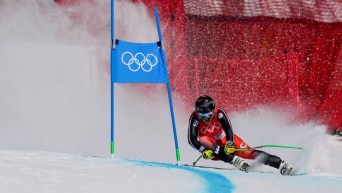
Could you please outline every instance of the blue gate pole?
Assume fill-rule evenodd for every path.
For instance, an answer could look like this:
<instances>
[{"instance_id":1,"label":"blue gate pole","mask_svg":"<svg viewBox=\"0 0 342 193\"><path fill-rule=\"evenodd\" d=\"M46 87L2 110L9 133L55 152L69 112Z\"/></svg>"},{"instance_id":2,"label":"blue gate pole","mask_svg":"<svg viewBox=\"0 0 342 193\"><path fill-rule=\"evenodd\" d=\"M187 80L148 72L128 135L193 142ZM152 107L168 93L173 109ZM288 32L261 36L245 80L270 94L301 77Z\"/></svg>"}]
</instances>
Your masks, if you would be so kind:
<instances>
[{"instance_id":1,"label":"blue gate pole","mask_svg":"<svg viewBox=\"0 0 342 193\"><path fill-rule=\"evenodd\" d=\"M176 152L177 165L180 165L180 152L178 144L177 133L175 121L173 108L172 99L171 89L169 81L166 83L167 85L168 96L170 109L172 122L174 139ZM154 10L156 21L157 26L158 30L158 34L160 43L162 42L162 37L159 20L158 13L158 12L157 8L154 8ZM162 58L163 56L166 63L166 60L164 52L163 53ZM161 50L163 50L163 47L161 47Z\"/></svg>"},{"instance_id":2,"label":"blue gate pole","mask_svg":"<svg viewBox=\"0 0 342 193\"><path fill-rule=\"evenodd\" d=\"M180 152L178 144L177 134L175 122L173 107L172 100L171 90L170 83L167 83L167 87L169 102L170 109L172 122L174 138L176 153L177 165L180 165Z\"/></svg>"},{"instance_id":3,"label":"blue gate pole","mask_svg":"<svg viewBox=\"0 0 342 193\"><path fill-rule=\"evenodd\" d=\"M110 77L111 84L110 82L111 90L111 129L111 141L110 145L111 157L114 158L115 145L114 144L114 86L112 74L112 68L113 70L112 63L112 56L114 41L114 0L111 0L111 39L110 60L111 58L110 67L110 72L111 79Z\"/></svg>"}]
</instances>

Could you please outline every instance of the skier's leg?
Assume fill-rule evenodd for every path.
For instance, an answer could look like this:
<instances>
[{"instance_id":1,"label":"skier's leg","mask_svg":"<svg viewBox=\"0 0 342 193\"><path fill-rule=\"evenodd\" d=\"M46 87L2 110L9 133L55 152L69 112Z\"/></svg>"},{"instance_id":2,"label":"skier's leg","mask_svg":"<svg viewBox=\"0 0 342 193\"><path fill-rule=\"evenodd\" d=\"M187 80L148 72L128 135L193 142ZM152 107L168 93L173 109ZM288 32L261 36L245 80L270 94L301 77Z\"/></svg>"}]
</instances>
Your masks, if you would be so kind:
<instances>
[{"instance_id":1,"label":"skier's leg","mask_svg":"<svg viewBox=\"0 0 342 193\"><path fill-rule=\"evenodd\" d=\"M292 166L288 164L283 160L281 160L278 156L272 155L262 151L253 149L248 149L250 150L242 151L236 151L235 154L236 155L246 159L257 159L257 161L264 164L275 168L280 170L281 175L289 175L293 168ZM234 144L236 148L250 148L240 137L234 134Z\"/></svg>"},{"instance_id":2,"label":"skier's leg","mask_svg":"<svg viewBox=\"0 0 342 193\"><path fill-rule=\"evenodd\" d=\"M257 150L253 150L255 151L251 154L251 158L256 159L261 163L275 168L280 170L280 173L283 175L289 175L293 168L292 166L288 164L283 160L277 156L269 154L263 151Z\"/></svg>"},{"instance_id":3,"label":"skier's leg","mask_svg":"<svg viewBox=\"0 0 342 193\"><path fill-rule=\"evenodd\" d=\"M234 144L235 148L250 148L250 146L246 143L238 136L235 133L234 135ZM237 151L236 150L235 155L239 155L237 156L247 159L254 159L251 155L254 151L254 149L250 149L250 150L241 151Z\"/></svg>"},{"instance_id":4,"label":"skier's leg","mask_svg":"<svg viewBox=\"0 0 342 193\"><path fill-rule=\"evenodd\" d=\"M278 156L272 155L267 153L263 151L257 150L253 150L253 152L251 152L250 157L252 159L257 159L259 162L264 164L278 169L279 168L282 161Z\"/></svg>"}]
</instances>

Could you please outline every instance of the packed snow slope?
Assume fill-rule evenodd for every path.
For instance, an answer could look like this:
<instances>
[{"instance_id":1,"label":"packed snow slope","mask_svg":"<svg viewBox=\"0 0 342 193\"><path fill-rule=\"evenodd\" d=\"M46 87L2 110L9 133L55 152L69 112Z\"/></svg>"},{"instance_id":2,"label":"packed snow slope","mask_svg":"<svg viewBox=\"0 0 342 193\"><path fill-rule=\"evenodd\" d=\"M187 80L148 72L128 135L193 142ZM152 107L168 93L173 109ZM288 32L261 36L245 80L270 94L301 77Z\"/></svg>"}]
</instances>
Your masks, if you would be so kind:
<instances>
[{"instance_id":1,"label":"packed snow slope","mask_svg":"<svg viewBox=\"0 0 342 193\"><path fill-rule=\"evenodd\" d=\"M114 159L97 157L37 151L0 150L0 184L1 192L12 193L28 192L43 193L49 192L60 193L72 192L83 193L102 192L100 193L119 192L131 192L148 193L155 192L172 193L176 192L183 193L208 193L212 192L219 193L240 193L251 192L255 193L270 192L285 193L289 192L312 193L341 192L342 184L342 172L341 168L333 164L328 168L332 173L324 173L307 175L287 176L282 176L277 173L264 173L254 172L246 173L235 170L225 170L205 169L174 165L169 163L148 162L139 160L132 160L117 158ZM341 143L334 138L329 138L330 143L329 147L335 148L336 152L333 152L337 159L341 159L342 155L339 149L342 148ZM340 161L336 160L335 164Z\"/></svg>"},{"instance_id":2,"label":"packed snow slope","mask_svg":"<svg viewBox=\"0 0 342 193\"><path fill-rule=\"evenodd\" d=\"M53 1L41 0L0 0L0 160L0 192L6 193L41 192L178 192L338 192L341 188L341 139L326 136L324 126L313 120L306 123L293 122L297 115L292 114L291 107L281 108L270 105L259 106L246 111L229 113L234 131L251 146L257 146L265 144L277 144L304 147L304 151L298 150L268 148L263 150L279 156L294 166L296 176L286 177L279 175L277 170L260 165L247 174L234 170L216 170L191 168L172 165L176 161L171 121L165 85L151 85L148 93L144 91L145 85L115 85L115 137L116 151L114 161L109 157L110 137L110 97L109 62L109 1L103 0L96 5L67 8L59 8ZM146 9L142 4L131 4L127 1L117 1L116 15L116 33L118 38L133 41L150 41L158 39L153 19L148 16ZM177 93L173 93L177 130L182 163L192 164L200 154L187 143L187 123L191 112L183 107ZM232 166L219 162L200 160L197 164L234 169Z\"/></svg>"}]
</instances>

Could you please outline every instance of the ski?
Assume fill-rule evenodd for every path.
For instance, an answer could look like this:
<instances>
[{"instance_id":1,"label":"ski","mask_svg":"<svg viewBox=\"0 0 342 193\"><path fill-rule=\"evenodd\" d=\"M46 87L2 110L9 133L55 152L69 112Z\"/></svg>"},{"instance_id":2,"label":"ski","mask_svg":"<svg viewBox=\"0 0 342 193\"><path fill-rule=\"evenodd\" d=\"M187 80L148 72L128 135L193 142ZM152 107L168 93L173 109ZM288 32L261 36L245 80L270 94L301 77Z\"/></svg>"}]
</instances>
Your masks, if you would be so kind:
<instances>
[{"instance_id":1,"label":"ski","mask_svg":"<svg viewBox=\"0 0 342 193\"><path fill-rule=\"evenodd\" d=\"M232 171L232 170L241 171L235 168L228 168L218 167L210 166L196 165L186 164L182 164L182 166L197 168L208 169L222 170L225 171L223 170ZM250 165L250 167L251 171L246 172L249 173L267 173L269 172L258 171L254 171L254 168L257 167L258 164L254 164ZM291 174L286 176L291 176L306 175L304 174L296 174L292 172L292 168L289 172ZM278 174L276 173L269 173L272 174ZM241 172L243 172L242 170Z\"/></svg>"}]
</instances>

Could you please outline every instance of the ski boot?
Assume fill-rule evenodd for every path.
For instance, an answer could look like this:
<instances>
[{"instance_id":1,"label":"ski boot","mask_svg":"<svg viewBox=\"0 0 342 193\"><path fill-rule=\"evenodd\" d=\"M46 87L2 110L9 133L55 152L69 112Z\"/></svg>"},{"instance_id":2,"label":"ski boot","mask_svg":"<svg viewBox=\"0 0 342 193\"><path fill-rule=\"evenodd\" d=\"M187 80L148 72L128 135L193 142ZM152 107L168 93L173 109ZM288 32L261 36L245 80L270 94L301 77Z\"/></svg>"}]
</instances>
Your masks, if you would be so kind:
<instances>
[{"instance_id":1,"label":"ski boot","mask_svg":"<svg viewBox=\"0 0 342 193\"><path fill-rule=\"evenodd\" d=\"M284 161L282 161L279 168L281 174L284 175L290 175L291 172L293 168L294 167L288 164Z\"/></svg>"},{"instance_id":2,"label":"ski boot","mask_svg":"<svg viewBox=\"0 0 342 193\"><path fill-rule=\"evenodd\" d=\"M336 130L336 135L342 136L342 130Z\"/></svg>"},{"instance_id":3,"label":"ski boot","mask_svg":"<svg viewBox=\"0 0 342 193\"><path fill-rule=\"evenodd\" d=\"M249 165L243 160L237 156L234 156L233 160L229 163L231 164L238 168L239 170L244 171L247 173L249 168Z\"/></svg>"}]
</instances>

